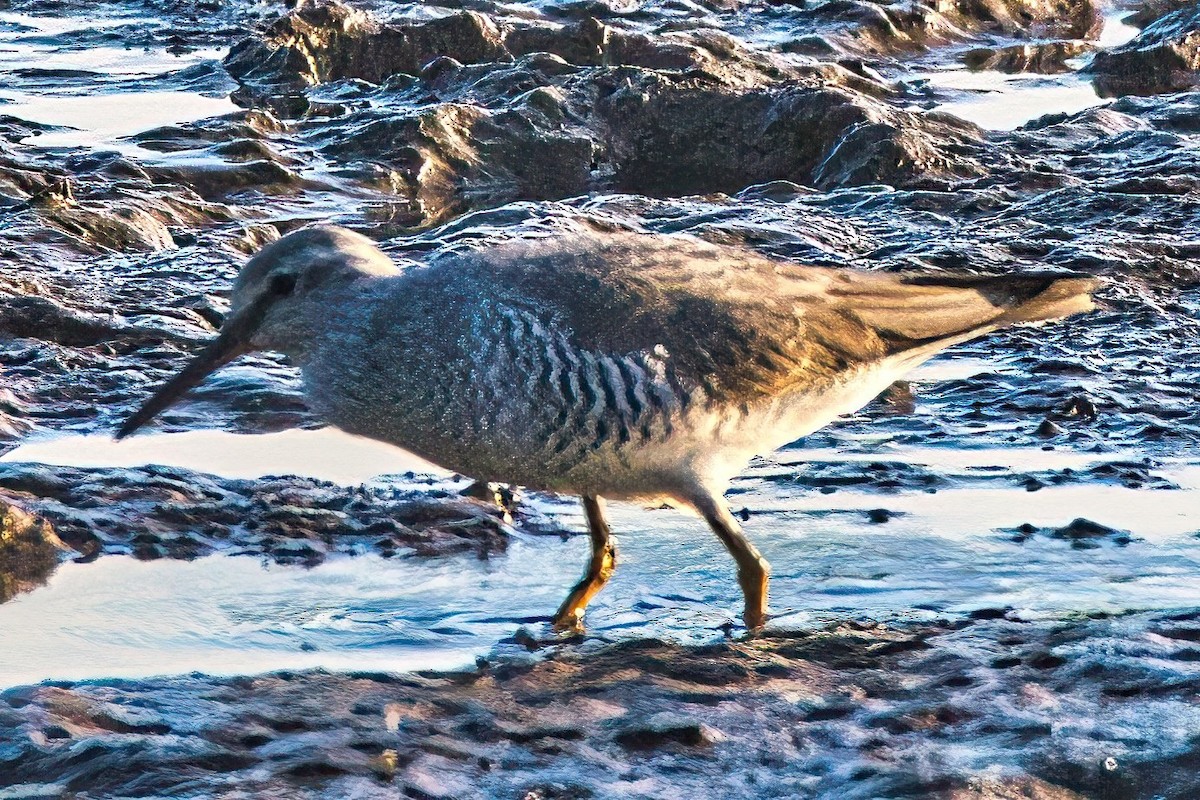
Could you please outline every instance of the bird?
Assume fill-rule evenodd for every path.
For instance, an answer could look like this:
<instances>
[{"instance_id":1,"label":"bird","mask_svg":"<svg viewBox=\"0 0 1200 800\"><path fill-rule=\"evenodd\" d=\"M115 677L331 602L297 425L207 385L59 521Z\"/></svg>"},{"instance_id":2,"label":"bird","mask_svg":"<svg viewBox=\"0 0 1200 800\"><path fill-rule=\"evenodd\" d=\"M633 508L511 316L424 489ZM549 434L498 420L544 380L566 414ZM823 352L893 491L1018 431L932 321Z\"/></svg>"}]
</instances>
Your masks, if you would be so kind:
<instances>
[{"instance_id":1,"label":"bird","mask_svg":"<svg viewBox=\"0 0 1200 800\"><path fill-rule=\"evenodd\" d=\"M266 246L239 270L218 336L119 426L118 440L135 432L224 364L249 351L280 351L298 365L308 405L326 422L347 432L394 444L450 470L474 479L581 497L592 549L584 573L551 620L560 631L582 631L585 608L614 573L617 553L605 510L605 499L663 502L699 514L732 555L744 602L742 620L748 632L759 632L767 622L769 566L722 498L732 479L750 462L863 407L904 374L945 348L1013 324L1043 322L1090 310L1097 279L1031 272L994 276L813 266L761 255L747 247L717 244L690 235L627 230L587 218L503 241L448 248L417 263L398 265L369 238L341 227L321 224L291 232Z\"/></svg>"}]
</instances>

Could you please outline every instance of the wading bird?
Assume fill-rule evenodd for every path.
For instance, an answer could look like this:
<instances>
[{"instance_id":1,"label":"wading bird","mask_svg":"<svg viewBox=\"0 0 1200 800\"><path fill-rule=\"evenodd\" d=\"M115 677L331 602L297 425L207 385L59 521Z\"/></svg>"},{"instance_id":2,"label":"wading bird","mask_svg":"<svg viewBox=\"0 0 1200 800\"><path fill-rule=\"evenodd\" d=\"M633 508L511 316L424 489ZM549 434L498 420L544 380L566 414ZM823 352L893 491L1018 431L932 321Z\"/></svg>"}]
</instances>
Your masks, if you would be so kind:
<instances>
[{"instance_id":1,"label":"wading bird","mask_svg":"<svg viewBox=\"0 0 1200 800\"><path fill-rule=\"evenodd\" d=\"M581 495L593 548L587 570L554 617L559 628L581 627L584 609L614 571L615 553L601 498L662 500L697 510L736 560L747 629L759 629L766 620L769 565L743 534L722 498L728 483L755 454L766 454L863 406L904 373L944 348L1008 325L1054 319L1090 309L1095 280L1026 274L997 277L872 272L802 266L680 235L603 231L581 221L565 231L448 253L402 270L367 238L338 227L314 227L289 234L263 249L243 267L232 291L231 309L216 340L159 390L119 429L118 438L135 431L222 365L250 350L281 350L300 366L308 402L326 421L346 431L398 445L448 469L482 480Z\"/></svg>"}]
</instances>

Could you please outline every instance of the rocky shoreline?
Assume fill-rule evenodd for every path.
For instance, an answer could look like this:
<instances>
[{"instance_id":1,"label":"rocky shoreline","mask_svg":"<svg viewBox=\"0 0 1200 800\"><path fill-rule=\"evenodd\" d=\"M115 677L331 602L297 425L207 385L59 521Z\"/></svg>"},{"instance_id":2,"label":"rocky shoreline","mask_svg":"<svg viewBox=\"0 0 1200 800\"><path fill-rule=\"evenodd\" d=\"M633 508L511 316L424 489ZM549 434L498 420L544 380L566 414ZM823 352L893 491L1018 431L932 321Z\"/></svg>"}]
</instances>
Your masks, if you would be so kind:
<instances>
[{"instance_id":1,"label":"rocky shoreline","mask_svg":"<svg viewBox=\"0 0 1200 800\"><path fill-rule=\"evenodd\" d=\"M61 682L0 692L0 765L13 797L207 796L486 798L721 797L938 798L968 800L1189 797L1197 790L1195 641L1200 638L1195 612L1037 622L1003 609L986 609L961 622L903 626L853 624L690 648L655 640L555 645L535 658L499 654L464 672L394 675L309 672L226 679L195 675L137 681ZM1148 740L1130 723L1148 714L1160 720L1160 735Z\"/></svg>"},{"instance_id":2,"label":"rocky shoreline","mask_svg":"<svg viewBox=\"0 0 1200 800\"><path fill-rule=\"evenodd\" d=\"M1198 295L1200 114L1195 3L1161 0L1102 6L1092 0L975 0L950 4L558 0L518 6L484 0L257 3L200 0L53 4L68 26L37 28L45 3L11 0L0 17L0 34L18 55L0 64L10 89L0 113L0 454L35 436L108 431L219 328L236 268L269 240L314 221L335 221L368 234L400 262L580 225L684 232L808 263L875 269L1078 272L1107 278L1101 312L1047 329L1013 331L959 349L958 356L1006 366L897 390L845 424L810 437L804 447L834 449L872 437L951 452L991 447L1099 454L1099 465L977 471L891 462L788 464L749 475L731 500L769 518L754 502L773 485L807 496L859 491L879 494L878 508L854 517L888 530L896 494L1001 485L1014 492L1012 518L994 538L1026 547L1061 544L1083 563L1112 548L1151 549L1138 532L1107 525L1103 508L1078 508L1053 526L1026 522L1019 497L1065 485L1180 493L1200 440ZM544 641L526 629L467 672L392 675L300 672L247 677L176 676L133 681L56 682L0 690L0 797L598 797L1029 798L1187 798L1196 794L1195 615L1185 597L1177 610L1047 617L988 607L933 622L852 623L693 646L634 637ZM468 484L409 476L354 488L297 476L235 481L172 467L90 468L0 462L0 602L38 588L64 559L190 559L230 552L303 567L349 552L396 558L501 559L516 533L572 534L572 524L462 494ZM295 371L280 358L256 355L228 368L163 418L162 430L222 429L258 433L319 424L302 403ZM954 115L955 102L988 100L1011 79L1030 86L1091 87L1112 100L990 131ZM221 115L168 113L136 130L108 134L57 110L94 97L217 104ZM959 91L937 80L969 71L990 88ZM1120 18L1142 30L1108 45L1104 28Z\"/></svg>"}]
</instances>

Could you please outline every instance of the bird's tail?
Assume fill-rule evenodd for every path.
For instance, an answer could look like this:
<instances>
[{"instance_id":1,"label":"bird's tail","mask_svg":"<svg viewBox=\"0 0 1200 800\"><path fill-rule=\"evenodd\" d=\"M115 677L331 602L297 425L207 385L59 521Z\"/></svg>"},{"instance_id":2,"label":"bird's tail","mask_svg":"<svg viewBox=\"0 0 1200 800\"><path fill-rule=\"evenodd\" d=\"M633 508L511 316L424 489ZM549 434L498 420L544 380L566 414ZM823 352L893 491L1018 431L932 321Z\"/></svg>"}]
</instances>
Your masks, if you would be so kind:
<instances>
[{"instance_id":1,"label":"bird's tail","mask_svg":"<svg viewBox=\"0 0 1200 800\"><path fill-rule=\"evenodd\" d=\"M1035 322L1053 320L1093 310L1095 305L1091 294L1100 287L1100 280L1091 278L1072 277L1052 279L1043 290L1032 296L1017 303L1005 317L1006 323Z\"/></svg>"},{"instance_id":2,"label":"bird's tail","mask_svg":"<svg viewBox=\"0 0 1200 800\"><path fill-rule=\"evenodd\" d=\"M1092 278L1021 275L993 277L901 274L879 275L876 280L855 281L841 289L858 319L888 343L890 352L897 353L937 343L946 346L1011 324L1047 321L1090 310L1094 307L1091 295L1101 284Z\"/></svg>"}]
</instances>

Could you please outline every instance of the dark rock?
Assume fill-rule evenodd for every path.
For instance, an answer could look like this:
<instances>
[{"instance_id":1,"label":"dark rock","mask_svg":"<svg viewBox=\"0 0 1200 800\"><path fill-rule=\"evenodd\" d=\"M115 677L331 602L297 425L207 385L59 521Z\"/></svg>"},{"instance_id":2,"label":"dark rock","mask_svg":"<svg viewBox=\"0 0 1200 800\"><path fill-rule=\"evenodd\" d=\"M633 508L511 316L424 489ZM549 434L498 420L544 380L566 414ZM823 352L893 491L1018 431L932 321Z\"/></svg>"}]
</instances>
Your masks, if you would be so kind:
<instances>
[{"instance_id":1,"label":"dark rock","mask_svg":"<svg viewBox=\"0 0 1200 800\"><path fill-rule=\"evenodd\" d=\"M416 74L428 63L439 56L451 56L463 64L494 60L504 52L500 29L487 17L470 11L411 25L384 25L368 14L334 0L306 4L272 24L262 37L251 37L236 45L225 59L225 67L233 77L242 81L272 88L296 88L342 78L360 78L376 83L395 73Z\"/></svg>"},{"instance_id":2,"label":"dark rock","mask_svg":"<svg viewBox=\"0 0 1200 800\"><path fill-rule=\"evenodd\" d=\"M1166 15L1185 9L1192 8L1195 4L1194 0L1141 0L1135 11L1124 19L1125 22L1139 28L1144 28Z\"/></svg>"},{"instance_id":3,"label":"dark rock","mask_svg":"<svg viewBox=\"0 0 1200 800\"><path fill-rule=\"evenodd\" d=\"M1096 547L1095 540L1108 539L1117 544L1122 545L1127 544L1132 540L1128 532L1118 530L1084 518L1077 518L1064 527L1051 529L1048 534L1054 538L1072 541L1072 546L1080 548L1087 548Z\"/></svg>"},{"instance_id":4,"label":"dark rock","mask_svg":"<svg viewBox=\"0 0 1200 800\"><path fill-rule=\"evenodd\" d=\"M614 183L623 190L665 195L737 190L751 184L783 179L823 187L884 183L897 185L949 180L982 174L986 168L970 156L979 133L967 124L888 109L877 101L847 89L824 88L737 92L701 85L686 87L649 79L637 90L621 89L606 97L597 108L610 130L607 144L614 166Z\"/></svg>"},{"instance_id":5,"label":"dark rock","mask_svg":"<svg viewBox=\"0 0 1200 800\"><path fill-rule=\"evenodd\" d=\"M1097 53L1090 68L1094 74L1097 91L1103 96L1147 95L1188 90L1200 84L1200 72L1196 69L1200 59L1200 12L1193 3L1184 8L1166 15L1149 25L1134 39L1122 46Z\"/></svg>"},{"instance_id":6,"label":"dark rock","mask_svg":"<svg viewBox=\"0 0 1200 800\"><path fill-rule=\"evenodd\" d=\"M642 722L627 726L615 735L615 740L625 748L645 750L658 748L670 744L679 744L691 747L713 744L724 739L720 732L703 722L669 712L661 712Z\"/></svg>"},{"instance_id":7,"label":"dark rock","mask_svg":"<svg viewBox=\"0 0 1200 800\"><path fill-rule=\"evenodd\" d=\"M331 549L349 549L373 543L386 533L391 549L420 556L467 552L483 556L505 551L509 530L502 518L504 511L493 504L464 498L432 496L418 484L407 491L395 488L372 490L347 488L312 479L278 478L250 481L224 479L156 466L125 470L55 468L52 480L41 465L5 465L0 470L0 501L8 498L46 517L70 546L83 553L99 553L128 546L140 558L192 558L229 548L266 555L279 562L312 564L322 561ZM53 533L46 525L13 508L14 531ZM138 526L114 522L137 518ZM7 567L16 574L19 562Z\"/></svg>"},{"instance_id":8,"label":"dark rock","mask_svg":"<svg viewBox=\"0 0 1200 800\"><path fill-rule=\"evenodd\" d=\"M876 400L885 405L893 414L913 414L916 409L916 396L909 381L894 381Z\"/></svg>"},{"instance_id":9,"label":"dark rock","mask_svg":"<svg viewBox=\"0 0 1200 800\"><path fill-rule=\"evenodd\" d=\"M1102 21L1096 6L1089 0L1066 0L1062 2L1046 2L1042 0L975 0L948 5L887 5L855 0L839 0L814 5L796 16L809 24L823 29L823 33L800 38L790 43L792 51L819 56L834 51L874 54L911 52L962 39L965 32L985 31L1012 36L1039 38L1063 37L1082 40L1098 31Z\"/></svg>"},{"instance_id":10,"label":"dark rock","mask_svg":"<svg viewBox=\"0 0 1200 800\"><path fill-rule=\"evenodd\" d=\"M1048 418L1043 420L1035 431L1035 435L1042 438L1051 438L1060 435L1064 432L1062 428Z\"/></svg>"}]
</instances>

